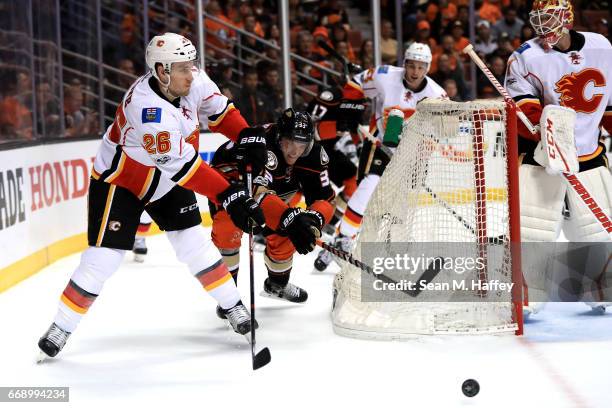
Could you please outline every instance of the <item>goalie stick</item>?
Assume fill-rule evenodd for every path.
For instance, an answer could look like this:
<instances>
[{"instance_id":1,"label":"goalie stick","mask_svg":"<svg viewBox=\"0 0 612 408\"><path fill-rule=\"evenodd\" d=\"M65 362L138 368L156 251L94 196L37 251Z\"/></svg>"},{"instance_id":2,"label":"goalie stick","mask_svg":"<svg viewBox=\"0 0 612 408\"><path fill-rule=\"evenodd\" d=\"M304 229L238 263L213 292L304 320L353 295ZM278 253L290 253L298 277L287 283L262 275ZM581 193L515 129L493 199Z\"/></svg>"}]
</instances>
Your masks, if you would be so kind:
<instances>
[{"instance_id":1,"label":"goalie stick","mask_svg":"<svg viewBox=\"0 0 612 408\"><path fill-rule=\"evenodd\" d=\"M316 244L322 248L328 251L344 261L358 268L372 276L386 283L398 284L398 282L383 274L376 274L371 267L361 261L356 259L349 253L328 244L317 238ZM420 285L416 285L414 289L405 289L400 291L412 297L415 297L419 295L421 291L421 287L429 283L438 275L441 270L444 260L442 257L436 257L429 265L416 281Z\"/></svg>"},{"instance_id":2,"label":"goalie stick","mask_svg":"<svg viewBox=\"0 0 612 408\"><path fill-rule=\"evenodd\" d=\"M603 229L612 241L612 222L595 200L593 196L575 174L562 173L561 174L568 184L580 198L587 208L593 215ZM472 45L470 44L463 49L463 53L468 55L472 60L488 78L491 83L503 97L505 101L513 106L516 110L518 117L533 135L540 131L534 126L510 96L506 90L497 80L485 64L475 52Z\"/></svg>"},{"instance_id":3,"label":"goalie stick","mask_svg":"<svg viewBox=\"0 0 612 408\"><path fill-rule=\"evenodd\" d=\"M253 233L251 228L249 228L249 246L250 286L250 313L251 325L250 340L252 360L252 367L254 371L268 364L271 360L271 355L269 349L265 347L256 353L255 348L256 343L255 336L255 306L254 283L254 266L253 243ZM247 167L246 175L247 187L250 195L252 196L252 174L250 166Z\"/></svg>"}]
</instances>

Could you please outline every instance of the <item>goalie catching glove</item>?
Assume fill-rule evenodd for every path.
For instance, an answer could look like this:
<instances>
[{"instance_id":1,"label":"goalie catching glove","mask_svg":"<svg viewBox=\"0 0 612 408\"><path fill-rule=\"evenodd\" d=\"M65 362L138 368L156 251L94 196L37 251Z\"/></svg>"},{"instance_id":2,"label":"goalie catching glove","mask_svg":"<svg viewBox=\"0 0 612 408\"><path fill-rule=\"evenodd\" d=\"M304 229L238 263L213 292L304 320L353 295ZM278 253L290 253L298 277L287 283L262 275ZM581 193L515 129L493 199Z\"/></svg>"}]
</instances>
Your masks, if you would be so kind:
<instances>
[{"instance_id":1,"label":"goalie catching glove","mask_svg":"<svg viewBox=\"0 0 612 408\"><path fill-rule=\"evenodd\" d=\"M246 186L234 184L230 186L217 196L218 200L229 215L233 223L242 230L248 233L250 228L253 234L257 234L261 232L265 226L265 220L263 212L256 201L250 197Z\"/></svg>"},{"instance_id":2,"label":"goalie catching glove","mask_svg":"<svg viewBox=\"0 0 612 408\"><path fill-rule=\"evenodd\" d=\"M236 143L236 160L238 161L241 173L244 174L250 165L252 173L255 176L259 175L264 169L267 159L267 149L264 129L260 127L255 127L251 128L244 128L239 134Z\"/></svg>"},{"instance_id":3,"label":"goalie catching glove","mask_svg":"<svg viewBox=\"0 0 612 408\"><path fill-rule=\"evenodd\" d=\"M321 229L324 224L324 218L319 212L311 210L303 210L299 208L288 208L282 215L280 219L280 231L281 235L287 235L299 254L306 254L312 251L315 247L316 241L321 235Z\"/></svg>"}]
</instances>

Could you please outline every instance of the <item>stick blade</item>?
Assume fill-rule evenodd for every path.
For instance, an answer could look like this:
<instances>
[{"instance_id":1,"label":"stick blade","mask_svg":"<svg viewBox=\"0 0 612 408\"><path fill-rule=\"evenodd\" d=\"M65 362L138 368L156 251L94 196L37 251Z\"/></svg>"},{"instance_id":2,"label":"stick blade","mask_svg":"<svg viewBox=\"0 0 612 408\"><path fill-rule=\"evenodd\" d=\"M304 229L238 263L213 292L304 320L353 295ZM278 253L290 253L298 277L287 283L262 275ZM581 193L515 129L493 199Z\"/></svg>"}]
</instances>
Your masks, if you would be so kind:
<instances>
[{"instance_id":1,"label":"stick blade","mask_svg":"<svg viewBox=\"0 0 612 408\"><path fill-rule=\"evenodd\" d=\"M256 370L270 363L271 359L271 355L269 349L266 347L261 350L255 354L253 354L253 370Z\"/></svg>"}]
</instances>

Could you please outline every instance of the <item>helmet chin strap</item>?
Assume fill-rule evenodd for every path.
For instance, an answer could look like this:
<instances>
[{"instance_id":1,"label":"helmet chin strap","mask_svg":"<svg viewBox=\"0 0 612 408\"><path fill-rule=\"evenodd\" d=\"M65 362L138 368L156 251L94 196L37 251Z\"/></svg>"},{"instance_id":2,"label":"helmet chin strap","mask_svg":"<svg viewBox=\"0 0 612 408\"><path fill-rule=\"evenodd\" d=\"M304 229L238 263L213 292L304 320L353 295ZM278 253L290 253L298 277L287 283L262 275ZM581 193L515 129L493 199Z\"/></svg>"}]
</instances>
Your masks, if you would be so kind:
<instances>
[{"instance_id":1,"label":"helmet chin strap","mask_svg":"<svg viewBox=\"0 0 612 408\"><path fill-rule=\"evenodd\" d=\"M170 98L170 100L175 100L178 96L173 94L170 90L169 88L171 83L171 79L169 70L164 69L164 71L167 75L168 77L168 81L169 82L165 83L157 76L158 82L159 80L160 87L166 95L167 94Z\"/></svg>"}]
</instances>

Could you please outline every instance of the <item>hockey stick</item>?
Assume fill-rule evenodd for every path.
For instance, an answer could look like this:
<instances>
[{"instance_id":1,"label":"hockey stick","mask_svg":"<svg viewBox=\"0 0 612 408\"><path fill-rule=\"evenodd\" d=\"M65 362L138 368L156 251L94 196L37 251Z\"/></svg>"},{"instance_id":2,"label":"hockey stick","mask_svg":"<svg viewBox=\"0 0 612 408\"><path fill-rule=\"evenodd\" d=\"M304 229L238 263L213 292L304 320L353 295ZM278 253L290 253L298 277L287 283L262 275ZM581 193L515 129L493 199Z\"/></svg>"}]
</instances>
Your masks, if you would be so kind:
<instances>
[{"instance_id":1,"label":"hockey stick","mask_svg":"<svg viewBox=\"0 0 612 408\"><path fill-rule=\"evenodd\" d=\"M608 235L612 240L612 222L595 200L581 181L573 174L561 173L568 184L572 188ZM516 110L518 117L532 134L537 134L539 131L530 121L510 96L505 89L497 80L485 64L475 52L472 45L470 44L463 49L463 50L481 70L500 94L502 95L505 101L513 106Z\"/></svg>"},{"instance_id":2,"label":"hockey stick","mask_svg":"<svg viewBox=\"0 0 612 408\"><path fill-rule=\"evenodd\" d=\"M253 243L253 235L252 228L249 228L249 255L250 277L250 306L251 332L250 341L252 357L252 367L254 371L268 364L271 360L271 355L269 349L265 347L256 353L255 348L256 341L255 338L255 306L254 283L254 266ZM246 177L249 194L252 196L252 176L251 167L247 165Z\"/></svg>"},{"instance_id":3,"label":"hockey stick","mask_svg":"<svg viewBox=\"0 0 612 408\"><path fill-rule=\"evenodd\" d=\"M344 57L338 53L335 49L330 46L324 40L320 39L317 43L320 47L330 54L330 56L337 60L343 64L343 70L346 77L350 76L351 72L354 73L359 72L363 70L361 66L354 64L350 62Z\"/></svg>"},{"instance_id":4,"label":"hockey stick","mask_svg":"<svg viewBox=\"0 0 612 408\"><path fill-rule=\"evenodd\" d=\"M361 261L356 259L349 253L328 244L317 238L316 244L322 248L328 251L344 261L356 267L374 277L386 283L398 284L400 283L383 274L376 274L371 267ZM403 289L402 292L412 297L415 297L419 295L421 291L421 287L426 285L432 281L440 272L444 261L442 257L437 257L432 262L416 281L420 283L413 289Z\"/></svg>"}]
</instances>

